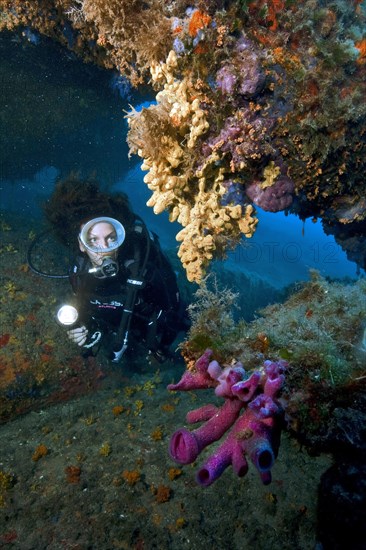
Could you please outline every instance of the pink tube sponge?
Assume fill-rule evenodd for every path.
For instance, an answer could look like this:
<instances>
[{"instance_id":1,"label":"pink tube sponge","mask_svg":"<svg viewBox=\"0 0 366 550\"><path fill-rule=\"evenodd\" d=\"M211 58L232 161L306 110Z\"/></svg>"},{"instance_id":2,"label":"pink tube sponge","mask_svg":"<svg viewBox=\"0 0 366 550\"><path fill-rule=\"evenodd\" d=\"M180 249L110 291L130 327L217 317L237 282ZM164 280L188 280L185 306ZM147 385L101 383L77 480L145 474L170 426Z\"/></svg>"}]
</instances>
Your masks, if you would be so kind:
<instances>
[{"instance_id":1,"label":"pink tube sponge","mask_svg":"<svg viewBox=\"0 0 366 550\"><path fill-rule=\"evenodd\" d=\"M215 380L209 375L208 368L212 351L208 348L201 357L195 363L194 369L185 371L180 381L176 384L171 384L167 386L168 390L172 390L189 391L193 389L215 387Z\"/></svg>"},{"instance_id":2,"label":"pink tube sponge","mask_svg":"<svg viewBox=\"0 0 366 550\"><path fill-rule=\"evenodd\" d=\"M213 442L219 440L234 423L239 415L242 405L239 401L227 399L221 408L216 409L215 414L210 417L200 428L192 431L183 428L175 432L170 441L169 452L171 457L177 462L181 464L187 464L193 462L204 448ZM192 411L190 414L192 419Z\"/></svg>"},{"instance_id":3,"label":"pink tube sponge","mask_svg":"<svg viewBox=\"0 0 366 550\"><path fill-rule=\"evenodd\" d=\"M203 449L229 432L225 440L207 460L197 473L196 479L199 484L206 487L214 482L230 464L239 477L244 476L248 469L247 457L252 462L258 471L263 483L271 483L271 470L278 452L280 440L282 409L276 398L284 384L287 364L283 361L265 361L263 365L252 373L249 377L240 363L224 369L215 361L208 362L212 354L211 350L207 350L197 362L198 367L189 372L189 377L183 374L181 381L168 387L175 390L198 389L215 387L215 394L225 399L222 406L206 405L187 414L187 423L203 422L199 428L191 431L186 428L179 429L171 437L169 448L170 457L180 464L188 464L194 462ZM197 386L193 387L196 374ZM202 385L205 380L206 386Z\"/></svg>"}]
</instances>

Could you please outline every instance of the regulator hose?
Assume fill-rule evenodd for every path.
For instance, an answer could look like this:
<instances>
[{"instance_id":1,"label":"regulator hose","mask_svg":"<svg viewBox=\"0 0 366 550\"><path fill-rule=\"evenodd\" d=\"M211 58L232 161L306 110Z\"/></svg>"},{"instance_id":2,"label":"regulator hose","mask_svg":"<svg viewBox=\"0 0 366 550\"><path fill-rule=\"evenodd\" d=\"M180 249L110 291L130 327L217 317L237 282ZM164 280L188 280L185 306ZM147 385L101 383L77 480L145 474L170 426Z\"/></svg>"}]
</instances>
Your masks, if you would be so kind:
<instances>
[{"instance_id":1,"label":"regulator hose","mask_svg":"<svg viewBox=\"0 0 366 550\"><path fill-rule=\"evenodd\" d=\"M43 277L54 279L68 279L70 275L66 274L53 274L47 273L35 267L33 263L32 256L35 246L39 244L43 240L45 236L48 236L52 231L48 229L41 233L33 240L28 249L27 254L27 263L30 269L36 274Z\"/></svg>"}]
</instances>

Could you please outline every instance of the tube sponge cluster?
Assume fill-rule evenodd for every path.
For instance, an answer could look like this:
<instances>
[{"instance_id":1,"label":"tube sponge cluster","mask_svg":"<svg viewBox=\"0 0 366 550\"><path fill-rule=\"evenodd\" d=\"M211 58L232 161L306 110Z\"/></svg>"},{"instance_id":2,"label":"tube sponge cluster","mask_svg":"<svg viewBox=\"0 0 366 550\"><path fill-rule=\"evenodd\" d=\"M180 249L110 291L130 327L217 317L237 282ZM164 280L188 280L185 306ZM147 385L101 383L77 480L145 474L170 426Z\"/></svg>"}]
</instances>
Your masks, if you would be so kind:
<instances>
[{"instance_id":1,"label":"tube sponge cluster","mask_svg":"<svg viewBox=\"0 0 366 550\"><path fill-rule=\"evenodd\" d=\"M277 399L285 380L286 362L281 360L277 362L265 361L262 366L251 373L247 373L240 362L222 369L217 361L211 360L212 352L208 348L196 362L192 370L187 370L177 384L170 384L167 389L177 391L188 391L196 389L215 388L215 394L225 399L224 404L219 407L209 404L187 413L187 422L191 424L203 422L202 426L192 431L182 427L171 436L169 450L171 457L180 464L188 464L194 462L205 447L218 440L232 428L224 441L197 471L196 481L203 486L210 486L230 464L238 476L243 477L248 471L247 456L255 466L264 484L271 483L271 470L278 452L280 440L282 409Z\"/></svg>"}]
</instances>

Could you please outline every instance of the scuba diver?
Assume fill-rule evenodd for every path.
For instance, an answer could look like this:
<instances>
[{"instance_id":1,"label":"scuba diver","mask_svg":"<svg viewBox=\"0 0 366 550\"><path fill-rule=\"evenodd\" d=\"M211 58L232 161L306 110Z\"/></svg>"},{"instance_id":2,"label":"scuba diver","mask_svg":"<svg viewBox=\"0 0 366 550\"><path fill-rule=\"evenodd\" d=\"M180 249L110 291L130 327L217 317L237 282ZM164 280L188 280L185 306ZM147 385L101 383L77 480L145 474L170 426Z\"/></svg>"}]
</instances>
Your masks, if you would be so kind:
<instances>
[{"instance_id":1,"label":"scuba diver","mask_svg":"<svg viewBox=\"0 0 366 550\"><path fill-rule=\"evenodd\" d=\"M180 297L175 273L160 247L158 237L147 229L142 219L133 213L124 194L108 195L100 190L97 182L80 180L73 176L56 184L55 191L44 207L47 219L53 226L58 237L67 245L77 245L76 255L69 273L73 295L70 301L58 310L57 317L59 324L66 328L69 339L83 349L83 355L96 355L102 344L108 349L111 361L118 363L128 348L142 342L148 353L148 357L154 357L160 364L170 356L169 348L180 331L188 329L185 308Z\"/></svg>"}]
</instances>

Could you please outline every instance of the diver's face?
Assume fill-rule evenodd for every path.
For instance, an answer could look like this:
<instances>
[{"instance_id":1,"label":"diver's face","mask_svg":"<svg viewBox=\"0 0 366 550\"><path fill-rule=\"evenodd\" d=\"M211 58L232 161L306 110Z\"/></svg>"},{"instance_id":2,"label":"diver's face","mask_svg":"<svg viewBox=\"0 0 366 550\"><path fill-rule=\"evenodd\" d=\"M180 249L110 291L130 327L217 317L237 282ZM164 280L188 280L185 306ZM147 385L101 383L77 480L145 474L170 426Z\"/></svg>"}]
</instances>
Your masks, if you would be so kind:
<instances>
[{"instance_id":1,"label":"diver's face","mask_svg":"<svg viewBox=\"0 0 366 550\"><path fill-rule=\"evenodd\" d=\"M114 259L117 257L118 250L109 251L104 251L114 244L117 238L115 229L109 222L99 222L90 228L88 232L87 244L95 251L88 250L79 239L79 246L81 251L86 253L94 266L100 266L106 256L110 257Z\"/></svg>"}]
</instances>

